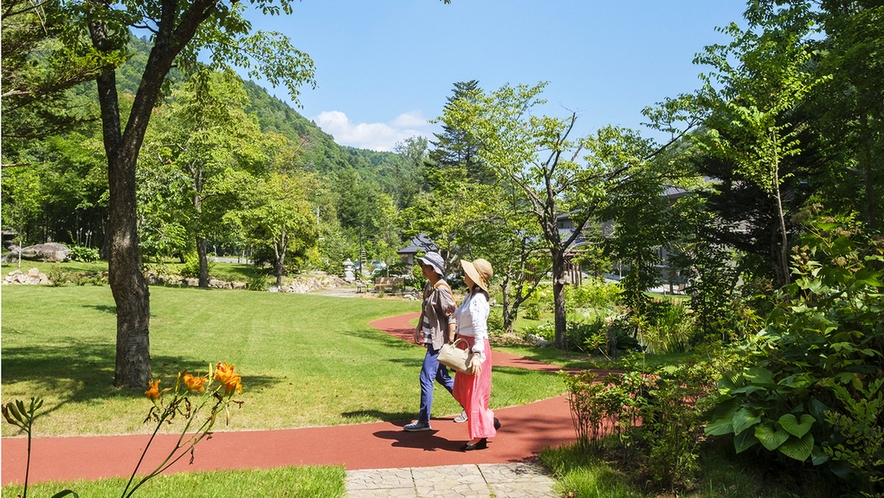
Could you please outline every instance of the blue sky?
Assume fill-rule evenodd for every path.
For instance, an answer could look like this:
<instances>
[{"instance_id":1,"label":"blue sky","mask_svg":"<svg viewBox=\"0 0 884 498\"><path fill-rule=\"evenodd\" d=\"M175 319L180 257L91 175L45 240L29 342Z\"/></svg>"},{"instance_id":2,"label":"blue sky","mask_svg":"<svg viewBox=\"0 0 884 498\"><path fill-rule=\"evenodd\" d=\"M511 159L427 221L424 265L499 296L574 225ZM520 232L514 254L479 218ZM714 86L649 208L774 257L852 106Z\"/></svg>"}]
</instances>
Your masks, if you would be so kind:
<instances>
[{"instance_id":1,"label":"blue sky","mask_svg":"<svg viewBox=\"0 0 884 498\"><path fill-rule=\"evenodd\" d=\"M309 54L315 63L317 88L302 87L298 112L317 123L340 144L375 150L391 150L396 143L415 135L430 137L440 128L426 121L440 115L455 82L477 80L486 91L509 85L549 82L542 96L549 101L541 114L566 118L573 110L579 114L575 133L586 136L607 123L642 130L648 136L659 138L642 127L642 109L664 99L699 87L698 75L709 69L692 64L693 56L707 45L728 41L714 29L732 22L741 23L746 0L453 0L448 6L437 0L303 0L294 3L293 15L277 17L249 15L255 29L280 31L291 39L295 47ZM259 81L271 94L291 103L283 87L274 89Z\"/></svg>"}]
</instances>

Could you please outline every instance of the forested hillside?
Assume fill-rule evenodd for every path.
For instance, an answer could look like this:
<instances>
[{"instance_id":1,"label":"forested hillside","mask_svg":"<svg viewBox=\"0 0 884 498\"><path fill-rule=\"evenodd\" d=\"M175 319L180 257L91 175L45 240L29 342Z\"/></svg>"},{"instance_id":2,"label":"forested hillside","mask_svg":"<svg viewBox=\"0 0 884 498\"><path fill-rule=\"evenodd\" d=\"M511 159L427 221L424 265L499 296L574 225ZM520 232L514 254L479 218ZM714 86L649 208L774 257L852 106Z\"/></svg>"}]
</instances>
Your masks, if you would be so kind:
<instances>
[{"instance_id":1,"label":"forested hillside","mask_svg":"<svg viewBox=\"0 0 884 498\"><path fill-rule=\"evenodd\" d=\"M404 207L399 195L401 178L413 178L422 162L405 159L401 154L363 150L336 144L333 137L252 81L220 82L220 75L201 75L202 80L188 80L181 71L172 70L160 104L140 158L140 181L142 248L148 261L168 256L185 257L196 249L188 233L198 233L198 226L188 226L188 205L194 204L194 183L182 180L182 176L194 175L193 158L169 151L192 144L195 137L186 128L217 125L208 121L217 102L254 122L259 137L231 139L234 133L245 133L245 126L216 131L228 135L223 145L218 137L205 137L204 152L229 148L233 158L227 158L229 170L201 171L210 189L220 188L235 171L262 178L273 172L304 181L293 187L305 195L302 212L310 214L313 234L301 233L304 239L290 255L288 265L337 267L347 257L356 259L364 248L369 259L395 259L395 251L402 245L395 206ZM18 232L24 245L49 240L94 247L106 252L107 185L94 82L85 82L66 92L67 107L78 109L85 122L31 142L4 141L4 162L22 162L23 168L5 173L3 227ZM260 259L272 259L272 244L261 243L259 235L230 234L243 228L243 214L215 213L210 235L202 237L214 251L250 252ZM123 102L133 99L149 54L150 40L132 38L129 59L117 70L117 88ZM192 97L190 121L176 114L183 100ZM200 100L199 93L221 92L216 103ZM195 197L210 200L221 193L208 191ZM326 243L321 256L314 246L319 239ZM168 133L170 125L182 128L176 137ZM258 145L261 151L244 152L247 144ZM252 190L240 182L233 189ZM199 84L208 85L200 91L192 89ZM205 112L207 122L196 119Z\"/></svg>"}]
</instances>

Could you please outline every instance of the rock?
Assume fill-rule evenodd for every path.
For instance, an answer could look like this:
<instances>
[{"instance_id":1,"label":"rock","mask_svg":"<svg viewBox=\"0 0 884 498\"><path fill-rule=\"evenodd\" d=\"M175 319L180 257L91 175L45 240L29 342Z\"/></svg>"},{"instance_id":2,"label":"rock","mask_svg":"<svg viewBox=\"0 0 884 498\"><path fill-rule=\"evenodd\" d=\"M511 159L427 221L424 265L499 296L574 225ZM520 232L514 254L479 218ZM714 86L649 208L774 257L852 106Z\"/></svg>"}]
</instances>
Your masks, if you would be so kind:
<instances>
[{"instance_id":1,"label":"rock","mask_svg":"<svg viewBox=\"0 0 884 498\"><path fill-rule=\"evenodd\" d=\"M12 271L4 278L3 282L6 284L18 284L37 285L41 284L45 285L52 284L45 273L41 273L37 268L32 268L25 273L17 269Z\"/></svg>"},{"instance_id":2,"label":"rock","mask_svg":"<svg viewBox=\"0 0 884 498\"><path fill-rule=\"evenodd\" d=\"M226 289L230 289L231 287L230 283L223 281L215 279L209 279L208 284L209 287L211 288Z\"/></svg>"},{"instance_id":3,"label":"rock","mask_svg":"<svg viewBox=\"0 0 884 498\"><path fill-rule=\"evenodd\" d=\"M21 254L21 258L27 260L38 260L50 262L63 262L69 260L71 252L69 248L62 244L49 242L47 243L34 245L23 248L19 248L15 246L10 247L11 252L3 257L4 262L13 262L18 260L20 250Z\"/></svg>"},{"instance_id":4,"label":"rock","mask_svg":"<svg viewBox=\"0 0 884 498\"><path fill-rule=\"evenodd\" d=\"M533 343L537 347L545 347L552 346L554 343L551 341L546 340L540 337L533 334L527 334L526 339L529 343Z\"/></svg>"}]
</instances>

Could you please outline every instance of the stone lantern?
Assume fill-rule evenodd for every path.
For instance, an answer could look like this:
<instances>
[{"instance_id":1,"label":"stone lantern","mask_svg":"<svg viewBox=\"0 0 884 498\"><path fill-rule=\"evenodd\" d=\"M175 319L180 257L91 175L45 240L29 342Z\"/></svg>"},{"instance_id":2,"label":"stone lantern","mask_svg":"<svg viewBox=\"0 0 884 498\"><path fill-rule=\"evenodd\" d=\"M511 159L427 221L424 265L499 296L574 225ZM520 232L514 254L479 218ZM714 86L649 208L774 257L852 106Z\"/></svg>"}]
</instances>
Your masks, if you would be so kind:
<instances>
[{"instance_id":1,"label":"stone lantern","mask_svg":"<svg viewBox=\"0 0 884 498\"><path fill-rule=\"evenodd\" d=\"M348 258L343 262L344 270L344 280L348 282L352 282L355 278L354 271L354 263Z\"/></svg>"}]
</instances>

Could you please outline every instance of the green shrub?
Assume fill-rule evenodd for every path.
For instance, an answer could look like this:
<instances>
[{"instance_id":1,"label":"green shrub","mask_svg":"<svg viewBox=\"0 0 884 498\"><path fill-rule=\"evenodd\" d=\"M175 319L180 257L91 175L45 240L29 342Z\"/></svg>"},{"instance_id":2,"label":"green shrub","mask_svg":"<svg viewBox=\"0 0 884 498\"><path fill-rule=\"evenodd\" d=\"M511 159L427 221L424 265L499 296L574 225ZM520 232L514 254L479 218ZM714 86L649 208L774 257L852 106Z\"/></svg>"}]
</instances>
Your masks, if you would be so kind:
<instances>
[{"instance_id":1,"label":"green shrub","mask_svg":"<svg viewBox=\"0 0 884 498\"><path fill-rule=\"evenodd\" d=\"M540 307L539 303L535 302L529 302L523 306L523 317L527 319L534 320L538 320L540 317Z\"/></svg>"},{"instance_id":2,"label":"green shrub","mask_svg":"<svg viewBox=\"0 0 884 498\"><path fill-rule=\"evenodd\" d=\"M99 252L97 249L83 246L73 246L69 249L71 250L70 258L75 261L90 263L95 262L99 260Z\"/></svg>"},{"instance_id":3,"label":"green shrub","mask_svg":"<svg viewBox=\"0 0 884 498\"><path fill-rule=\"evenodd\" d=\"M494 307L491 308L487 322L489 333L500 333L504 331L504 321L501 307Z\"/></svg>"},{"instance_id":4,"label":"green shrub","mask_svg":"<svg viewBox=\"0 0 884 498\"><path fill-rule=\"evenodd\" d=\"M263 291L267 290L268 283L267 282L267 277L263 274L257 273L248 277L246 285L247 290L258 291Z\"/></svg>"},{"instance_id":5,"label":"green shrub","mask_svg":"<svg viewBox=\"0 0 884 498\"><path fill-rule=\"evenodd\" d=\"M179 271L179 275L186 278L199 278L200 267L199 258L195 252L185 257L185 262L183 266ZM207 267L210 274L213 266L212 261L207 261Z\"/></svg>"},{"instance_id":6,"label":"green shrub","mask_svg":"<svg viewBox=\"0 0 884 498\"><path fill-rule=\"evenodd\" d=\"M651 323L642 328L640 334L641 342L650 353L662 353L685 352L689 350L696 335L696 327L693 319L687 308L680 304L667 301L653 305L658 312L650 319Z\"/></svg>"},{"instance_id":7,"label":"green shrub","mask_svg":"<svg viewBox=\"0 0 884 498\"><path fill-rule=\"evenodd\" d=\"M812 465L822 465L864 494L884 493L884 436L884 404L881 400L881 369L884 346L884 302L881 298L884 282L884 240L851 232L833 224L824 223L815 225L802 239L803 244L794 257L794 282L780 290L777 297L778 305L768 318L766 327L743 347L753 362L747 367L726 373L719 382L719 391L706 433L717 436L733 434L735 450L739 453L760 444L766 450Z\"/></svg>"},{"instance_id":8,"label":"green shrub","mask_svg":"<svg viewBox=\"0 0 884 498\"><path fill-rule=\"evenodd\" d=\"M555 337L555 324L551 321L545 321L537 325L528 327L525 330L525 335L534 335L549 341L553 341Z\"/></svg>"},{"instance_id":9,"label":"green shrub","mask_svg":"<svg viewBox=\"0 0 884 498\"><path fill-rule=\"evenodd\" d=\"M620 295L622 291L618 284L608 284L603 278L595 278L589 277L582 284L576 287L570 285L565 287L565 298L568 307L574 309L613 309L618 301Z\"/></svg>"},{"instance_id":10,"label":"green shrub","mask_svg":"<svg viewBox=\"0 0 884 498\"><path fill-rule=\"evenodd\" d=\"M62 286L70 280L70 276L68 272L63 269L59 264L54 264L49 270L46 275L50 282L52 286Z\"/></svg>"}]
</instances>

